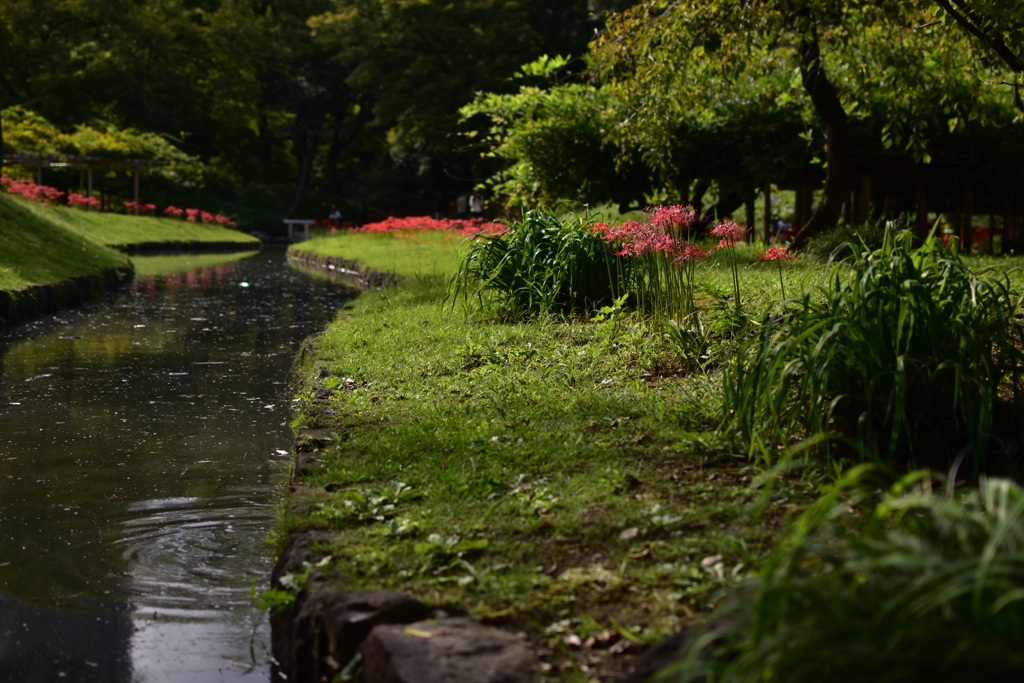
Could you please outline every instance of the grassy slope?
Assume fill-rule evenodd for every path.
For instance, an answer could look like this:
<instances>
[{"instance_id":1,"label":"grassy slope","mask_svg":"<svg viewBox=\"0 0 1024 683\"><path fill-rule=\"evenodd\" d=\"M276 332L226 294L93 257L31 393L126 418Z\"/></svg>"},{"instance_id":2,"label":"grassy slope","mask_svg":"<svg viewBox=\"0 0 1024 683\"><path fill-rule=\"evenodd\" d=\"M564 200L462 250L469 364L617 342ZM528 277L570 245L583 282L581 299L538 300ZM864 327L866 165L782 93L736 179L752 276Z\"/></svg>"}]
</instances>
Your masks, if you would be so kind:
<instances>
[{"instance_id":1,"label":"grassy slope","mask_svg":"<svg viewBox=\"0 0 1024 683\"><path fill-rule=\"evenodd\" d=\"M54 221L74 232L97 242L112 246L158 242L229 242L252 243L255 248L259 241L250 235L215 225L191 223L177 219L148 217L83 211L64 207L51 208L33 207L50 213Z\"/></svg>"},{"instance_id":2,"label":"grassy slope","mask_svg":"<svg viewBox=\"0 0 1024 683\"><path fill-rule=\"evenodd\" d=\"M407 590L438 605L470 610L477 617L529 633L548 662L552 680L586 680L620 669L631 645L619 628L645 643L661 637L707 605L717 591L756 567L786 516L799 508L811 484L797 483L758 517L759 492L750 489L757 472L704 439L719 413L716 375L680 374L658 335L634 322L503 324L468 321L458 312L440 306L442 276L453 264L443 235L401 240L386 236L345 236L297 246L363 260L368 266L419 274L404 286L381 293L366 293L318 339L301 360L297 425L324 428L339 435L294 502L312 503L301 514L286 508L278 533L283 537L299 526L323 526L345 531L337 543L323 550L360 586ZM775 264L752 264L743 268L748 299L768 303L779 296ZM722 289L731 279L722 264L707 263L707 281Z\"/></svg>"},{"instance_id":3,"label":"grassy slope","mask_svg":"<svg viewBox=\"0 0 1024 683\"><path fill-rule=\"evenodd\" d=\"M83 237L68 229L64 221L54 221L54 212L0 192L0 289L17 290L36 285L52 284L75 276L97 272L104 269L127 266L129 262L126 256Z\"/></svg>"}]
</instances>

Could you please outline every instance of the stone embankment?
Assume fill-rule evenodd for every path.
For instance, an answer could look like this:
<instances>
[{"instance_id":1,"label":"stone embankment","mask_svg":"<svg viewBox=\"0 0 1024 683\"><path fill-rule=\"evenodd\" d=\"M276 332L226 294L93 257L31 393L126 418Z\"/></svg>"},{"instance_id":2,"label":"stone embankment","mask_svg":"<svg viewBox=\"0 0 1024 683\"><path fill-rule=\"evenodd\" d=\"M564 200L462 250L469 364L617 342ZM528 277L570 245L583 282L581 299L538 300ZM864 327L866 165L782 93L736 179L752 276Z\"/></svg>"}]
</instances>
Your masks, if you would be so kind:
<instances>
[{"instance_id":1,"label":"stone embankment","mask_svg":"<svg viewBox=\"0 0 1024 683\"><path fill-rule=\"evenodd\" d=\"M258 241L247 242L229 241L188 241L186 242L146 242L129 244L113 245L109 246L131 256L142 255L157 255L179 253L230 253L252 251L257 251L261 249L262 243Z\"/></svg>"},{"instance_id":2,"label":"stone embankment","mask_svg":"<svg viewBox=\"0 0 1024 683\"><path fill-rule=\"evenodd\" d=\"M310 267L319 268L331 273L350 278L358 286L365 291L396 284L401 277L393 273L378 271L367 267L358 261L335 256L326 256L312 251L300 250L288 250L288 260Z\"/></svg>"},{"instance_id":3,"label":"stone embankment","mask_svg":"<svg viewBox=\"0 0 1024 683\"><path fill-rule=\"evenodd\" d=\"M334 537L335 531L306 528L294 532L273 569L271 587L284 589L283 577L303 574L308 577L294 601L285 609L274 612L271 619L274 656L278 673L290 682L307 683L340 679L376 683L530 683L539 679L539 663L525 638L478 623L464 615L450 614L429 607L414 596L390 590L351 590L346 577L311 570L323 556L317 548ZM292 479L293 502L307 498L300 481L327 443L327 435L315 430L300 431L295 443L296 458Z\"/></svg>"}]
</instances>

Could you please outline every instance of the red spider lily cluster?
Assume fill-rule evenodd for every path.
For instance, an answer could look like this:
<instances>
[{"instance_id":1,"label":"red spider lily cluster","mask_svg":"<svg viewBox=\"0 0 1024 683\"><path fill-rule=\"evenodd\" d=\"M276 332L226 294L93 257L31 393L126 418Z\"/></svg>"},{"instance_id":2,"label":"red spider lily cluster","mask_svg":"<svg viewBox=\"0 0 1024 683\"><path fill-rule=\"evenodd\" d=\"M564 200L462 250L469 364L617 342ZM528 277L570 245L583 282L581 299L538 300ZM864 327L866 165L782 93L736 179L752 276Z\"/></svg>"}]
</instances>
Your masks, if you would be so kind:
<instances>
[{"instance_id":1,"label":"red spider lily cluster","mask_svg":"<svg viewBox=\"0 0 1024 683\"><path fill-rule=\"evenodd\" d=\"M14 179L5 174L0 174L0 183L8 193L49 206L66 194L54 188L29 181ZM169 205L162 213L166 216L181 218L185 216L187 221L217 224L227 227L236 227L236 222L221 214L214 214L198 209L181 209ZM99 200L76 193L67 194L67 206L89 209L100 209L101 204ZM146 215L154 215L157 207L153 204L128 201L123 203L128 212Z\"/></svg>"},{"instance_id":2,"label":"red spider lily cluster","mask_svg":"<svg viewBox=\"0 0 1024 683\"><path fill-rule=\"evenodd\" d=\"M688 239L697 221L696 212L688 205L655 206L648 209L648 218L645 222L628 221L618 226L611 226L607 223L597 223L591 229L609 242L619 245L615 255L630 257L660 254L670 258L678 264L708 258L714 250L705 250ZM749 231L730 221L721 221L710 230L710 235L721 238L718 248L732 247L747 235Z\"/></svg>"},{"instance_id":3,"label":"red spider lily cluster","mask_svg":"<svg viewBox=\"0 0 1024 683\"><path fill-rule=\"evenodd\" d=\"M31 181L26 181L13 179L6 175L0 175L0 182L9 193L23 198L29 201L41 203L47 206L56 201L65 194L55 188L37 184Z\"/></svg>"},{"instance_id":4,"label":"red spider lily cluster","mask_svg":"<svg viewBox=\"0 0 1024 683\"><path fill-rule=\"evenodd\" d=\"M710 235L720 238L718 248L726 248L734 246L740 241L746 238L749 230L740 226L734 222L730 221L723 221L716 224L709 232Z\"/></svg>"},{"instance_id":5,"label":"red spider lily cluster","mask_svg":"<svg viewBox=\"0 0 1024 683\"><path fill-rule=\"evenodd\" d=\"M79 193L70 193L67 198L67 204L71 207L83 207L87 210L94 209L99 209L100 205L100 201L94 198L83 195Z\"/></svg>"},{"instance_id":6,"label":"red spider lily cluster","mask_svg":"<svg viewBox=\"0 0 1024 683\"><path fill-rule=\"evenodd\" d=\"M687 204L652 207L646 210L647 218L643 221L629 221L618 226L601 223L596 224L590 229L610 244L616 256L634 258L636 267L631 270L632 286L641 306L658 318L675 320L680 323L691 319L695 314L696 263L711 256L716 249L728 249L734 246L748 234L748 230L731 221L720 221L711 228L710 235L720 239L718 246L706 250L690 238L698 223L696 211ZM736 306L739 311L740 300L735 251L729 250L730 262L733 272Z\"/></svg>"},{"instance_id":7,"label":"red spider lily cluster","mask_svg":"<svg viewBox=\"0 0 1024 683\"><path fill-rule=\"evenodd\" d=\"M234 227L237 223L228 217L221 214L213 214L199 209L193 208L182 209L174 206L169 206L162 211L164 215L177 218L183 218L187 221L193 223L200 222L210 224L218 224L227 227Z\"/></svg>"},{"instance_id":8,"label":"red spider lily cluster","mask_svg":"<svg viewBox=\"0 0 1024 683\"><path fill-rule=\"evenodd\" d=\"M355 230L359 232L376 233L398 233L436 231L450 232L465 235L486 234L491 235L502 234L506 229L505 224L484 221L483 219L468 219L464 220L438 219L426 216L412 216L399 218L390 217L383 221L365 224Z\"/></svg>"},{"instance_id":9,"label":"red spider lily cluster","mask_svg":"<svg viewBox=\"0 0 1024 683\"><path fill-rule=\"evenodd\" d=\"M133 201L127 201L123 203L127 210L127 211L143 215L153 215L156 209L156 205L147 203L141 203Z\"/></svg>"}]
</instances>

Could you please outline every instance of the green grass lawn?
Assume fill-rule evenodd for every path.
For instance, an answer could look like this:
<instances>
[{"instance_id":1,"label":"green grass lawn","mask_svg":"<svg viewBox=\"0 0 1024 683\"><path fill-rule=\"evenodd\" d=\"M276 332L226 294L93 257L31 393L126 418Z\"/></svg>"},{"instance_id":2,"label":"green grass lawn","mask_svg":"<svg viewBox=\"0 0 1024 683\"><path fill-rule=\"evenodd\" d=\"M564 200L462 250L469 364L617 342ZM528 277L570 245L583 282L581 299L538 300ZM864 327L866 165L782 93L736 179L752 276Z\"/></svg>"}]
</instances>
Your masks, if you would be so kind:
<instances>
[{"instance_id":1,"label":"green grass lawn","mask_svg":"<svg viewBox=\"0 0 1024 683\"><path fill-rule=\"evenodd\" d=\"M36 285L52 284L79 275L94 273L106 269L130 266L128 257L81 235L67 226L67 221L54 219L58 213L0 192L0 290L17 290Z\"/></svg>"},{"instance_id":2,"label":"green grass lawn","mask_svg":"<svg viewBox=\"0 0 1024 683\"><path fill-rule=\"evenodd\" d=\"M296 428L323 428L333 439L282 510L276 534L280 543L296 528L311 526L338 530L337 540L318 549L358 587L404 589L435 605L529 634L544 659L550 680L590 680L617 672L639 647L663 637L704 610L725 589L758 568L784 524L816 491L818 474L781 480L766 489L758 472L710 434L721 418L719 371L685 372L660 333L634 317L507 324L467 318L462 310L442 305L445 275L453 271L456 239L429 233L415 238L380 235L343 235L293 246L360 260L368 266L409 275L402 286L364 294L322 334L311 341L297 368ZM780 298L777 265L757 262L751 252L743 269L744 296L751 310L768 310ZM733 282L724 262L708 261L703 272L710 289L700 300L711 320ZM799 262L786 264L787 292L813 286L819 270Z\"/></svg>"},{"instance_id":3,"label":"green grass lawn","mask_svg":"<svg viewBox=\"0 0 1024 683\"><path fill-rule=\"evenodd\" d=\"M257 239L245 233L217 225L187 222L179 219L163 218L83 211L79 209L64 207L51 207L31 206L34 211L48 213L54 222L82 236L105 245L121 247L129 245L147 243L229 242L250 243L255 247L259 243Z\"/></svg>"}]
</instances>

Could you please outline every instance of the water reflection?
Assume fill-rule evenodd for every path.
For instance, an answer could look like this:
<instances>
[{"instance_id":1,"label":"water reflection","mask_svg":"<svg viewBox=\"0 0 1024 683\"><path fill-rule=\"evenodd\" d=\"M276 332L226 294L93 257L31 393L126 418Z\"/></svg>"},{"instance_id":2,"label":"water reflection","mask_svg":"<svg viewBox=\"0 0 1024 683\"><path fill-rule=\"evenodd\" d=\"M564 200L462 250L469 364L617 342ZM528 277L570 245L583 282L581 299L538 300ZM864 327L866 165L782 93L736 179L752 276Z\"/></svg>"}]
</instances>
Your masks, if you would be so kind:
<instances>
[{"instance_id":1,"label":"water reflection","mask_svg":"<svg viewBox=\"0 0 1024 683\"><path fill-rule=\"evenodd\" d=\"M138 271L164 274L140 278L112 301L14 329L0 343L0 510L0 680L55 680L63 672L70 681L219 681L268 679L269 633L249 600L250 580L265 581L270 561L265 544L273 486L289 446L287 374L299 342L327 322L346 296L346 289L287 270L282 252L263 252L232 262L207 263L181 274L166 262L141 264Z\"/></svg>"}]
</instances>

